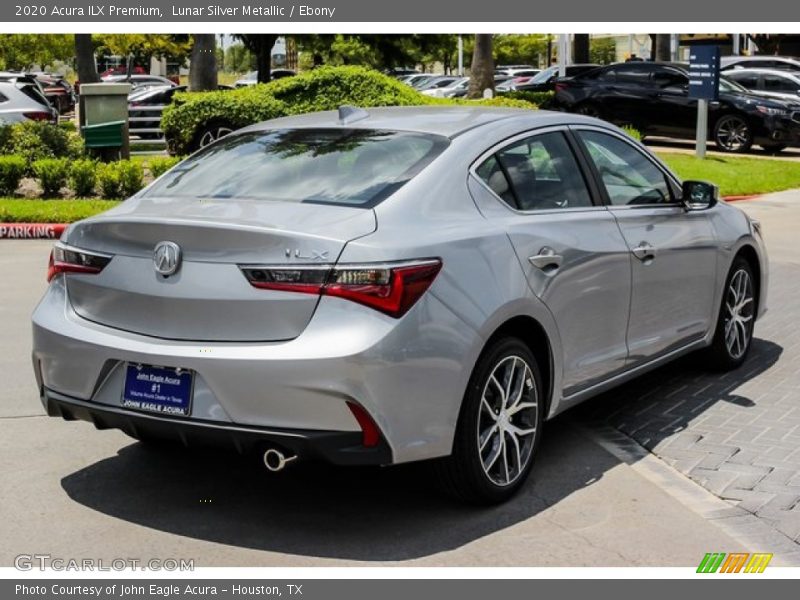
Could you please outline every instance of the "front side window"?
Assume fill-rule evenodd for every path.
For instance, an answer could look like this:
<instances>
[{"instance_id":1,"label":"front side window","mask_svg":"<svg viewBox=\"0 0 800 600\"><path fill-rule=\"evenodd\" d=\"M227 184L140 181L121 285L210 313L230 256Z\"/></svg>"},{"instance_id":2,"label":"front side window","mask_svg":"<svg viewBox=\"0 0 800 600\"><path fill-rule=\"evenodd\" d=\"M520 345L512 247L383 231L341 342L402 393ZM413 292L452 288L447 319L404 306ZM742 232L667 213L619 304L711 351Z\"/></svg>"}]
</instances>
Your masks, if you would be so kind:
<instances>
[{"instance_id":1,"label":"front side window","mask_svg":"<svg viewBox=\"0 0 800 600\"><path fill-rule=\"evenodd\" d=\"M292 129L272 130L228 135L182 162L148 189L147 195L164 197L235 198L291 202L306 202L367 207L373 206L396 191L426 166L448 146L448 138L421 133L358 129Z\"/></svg>"},{"instance_id":2,"label":"front side window","mask_svg":"<svg viewBox=\"0 0 800 600\"><path fill-rule=\"evenodd\" d=\"M562 132L554 132L530 137L507 146L490 157L475 170L477 174L493 192L514 208L525 211L546 210L588 207L592 205L591 197L578 164Z\"/></svg>"},{"instance_id":3,"label":"front side window","mask_svg":"<svg viewBox=\"0 0 800 600\"><path fill-rule=\"evenodd\" d=\"M657 166L640 151L628 143L614 136L594 131L580 131L579 133L600 176L611 204L617 206L672 203L674 199L665 175Z\"/></svg>"}]
</instances>

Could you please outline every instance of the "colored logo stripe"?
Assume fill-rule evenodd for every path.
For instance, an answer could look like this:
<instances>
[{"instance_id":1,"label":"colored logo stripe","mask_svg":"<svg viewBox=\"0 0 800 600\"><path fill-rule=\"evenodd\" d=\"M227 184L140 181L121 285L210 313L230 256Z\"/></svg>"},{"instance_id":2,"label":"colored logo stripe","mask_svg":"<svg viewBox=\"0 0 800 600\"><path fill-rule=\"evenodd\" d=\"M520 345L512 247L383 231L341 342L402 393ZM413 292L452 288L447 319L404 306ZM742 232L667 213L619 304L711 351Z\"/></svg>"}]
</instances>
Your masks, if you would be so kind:
<instances>
[{"instance_id":1,"label":"colored logo stripe","mask_svg":"<svg viewBox=\"0 0 800 600\"><path fill-rule=\"evenodd\" d=\"M729 554L723 553L706 553L696 571L698 573L739 573L743 571L745 573L763 573L766 568L771 561L773 554L769 553L733 553Z\"/></svg>"}]
</instances>

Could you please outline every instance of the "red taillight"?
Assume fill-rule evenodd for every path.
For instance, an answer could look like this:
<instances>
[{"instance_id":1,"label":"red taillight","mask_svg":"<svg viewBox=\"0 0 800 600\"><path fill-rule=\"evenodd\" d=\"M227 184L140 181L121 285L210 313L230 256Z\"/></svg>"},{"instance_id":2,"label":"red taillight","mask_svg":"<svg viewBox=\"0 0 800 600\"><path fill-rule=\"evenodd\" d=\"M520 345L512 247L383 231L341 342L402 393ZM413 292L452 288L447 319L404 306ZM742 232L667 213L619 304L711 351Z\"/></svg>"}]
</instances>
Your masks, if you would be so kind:
<instances>
[{"instance_id":1,"label":"red taillight","mask_svg":"<svg viewBox=\"0 0 800 600\"><path fill-rule=\"evenodd\" d=\"M373 447L377 446L380 440L380 431L372 418L365 409L355 402L347 401L347 405L357 421L362 432L362 445L365 447Z\"/></svg>"},{"instance_id":2,"label":"red taillight","mask_svg":"<svg viewBox=\"0 0 800 600\"><path fill-rule=\"evenodd\" d=\"M555 93L556 92L558 92L563 91L567 89L568 85L566 82L558 82L554 84Z\"/></svg>"},{"instance_id":3,"label":"red taillight","mask_svg":"<svg viewBox=\"0 0 800 600\"><path fill-rule=\"evenodd\" d=\"M53 120L53 113L46 111L30 111L28 112L23 112L23 116L29 119L37 121L49 121Z\"/></svg>"},{"instance_id":4,"label":"red taillight","mask_svg":"<svg viewBox=\"0 0 800 600\"><path fill-rule=\"evenodd\" d=\"M53 249L50 254L47 273L47 281L49 282L57 275L61 273L71 273L96 274L101 272L111 259L109 256L92 253L61 245L57 245Z\"/></svg>"},{"instance_id":5,"label":"red taillight","mask_svg":"<svg viewBox=\"0 0 800 600\"><path fill-rule=\"evenodd\" d=\"M431 259L392 264L288 267L284 266L241 266L242 272L255 288L316 294L344 298L370 307L393 317L398 318L405 314L427 290L442 267L440 259Z\"/></svg>"}]
</instances>

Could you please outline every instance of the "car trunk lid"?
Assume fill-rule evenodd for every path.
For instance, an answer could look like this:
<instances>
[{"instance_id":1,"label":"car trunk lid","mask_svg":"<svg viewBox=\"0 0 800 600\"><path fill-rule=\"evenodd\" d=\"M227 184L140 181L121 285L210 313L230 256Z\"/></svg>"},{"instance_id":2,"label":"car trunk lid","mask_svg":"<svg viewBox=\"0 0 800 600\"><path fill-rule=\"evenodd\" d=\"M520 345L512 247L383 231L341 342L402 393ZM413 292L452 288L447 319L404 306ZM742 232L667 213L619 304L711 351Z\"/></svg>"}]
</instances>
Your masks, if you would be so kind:
<instances>
[{"instance_id":1,"label":"car trunk lid","mask_svg":"<svg viewBox=\"0 0 800 600\"><path fill-rule=\"evenodd\" d=\"M253 288L241 272L240 265L334 264L347 241L372 233L376 227L374 210L307 203L288 203L253 200L165 199L161 198L134 198L101 216L71 226L64 241L71 246L114 256L108 265L98 275L70 275L67 279L68 296L76 313L88 320L123 330L166 339L205 341L276 341L296 338L311 320L319 296ZM181 253L179 269L167 277L155 270L154 248L163 241L176 243Z\"/></svg>"}]
</instances>

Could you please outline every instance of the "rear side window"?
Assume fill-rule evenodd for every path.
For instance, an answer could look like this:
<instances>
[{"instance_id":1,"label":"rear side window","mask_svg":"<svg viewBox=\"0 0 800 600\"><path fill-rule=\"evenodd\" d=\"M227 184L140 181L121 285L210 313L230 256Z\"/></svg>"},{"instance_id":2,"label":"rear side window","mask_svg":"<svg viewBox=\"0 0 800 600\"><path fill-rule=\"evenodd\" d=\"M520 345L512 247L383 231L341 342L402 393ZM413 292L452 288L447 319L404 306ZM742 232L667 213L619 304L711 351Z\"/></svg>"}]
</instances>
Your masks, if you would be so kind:
<instances>
[{"instance_id":1,"label":"rear side window","mask_svg":"<svg viewBox=\"0 0 800 600\"><path fill-rule=\"evenodd\" d=\"M300 202L371 207L392 194L417 174L447 147L449 140L445 137L420 133L359 129L284 129L228 135L184 161L148 189L147 195L167 197L227 198L246 198L270 201Z\"/></svg>"},{"instance_id":2,"label":"rear side window","mask_svg":"<svg viewBox=\"0 0 800 600\"><path fill-rule=\"evenodd\" d=\"M730 76L731 79L748 89L756 89L758 86L758 75L750 73L741 74L734 71Z\"/></svg>"},{"instance_id":3,"label":"rear side window","mask_svg":"<svg viewBox=\"0 0 800 600\"><path fill-rule=\"evenodd\" d=\"M558 132L533 136L509 145L487 159L476 169L476 173L492 191L513 208L528 211L589 207L592 201L580 168L563 134Z\"/></svg>"},{"instance_id":4,"label":"rear side window","mask_svg":"<svg viewBox=\"0 0 800 600\"><path fill-rule=\"evenodd\" d=\"M798 84L787 78L773 75L764 75L763 82L764 80L764 90L775 92L795 92L798 88Z\"/></svg>"}]
</instances>

